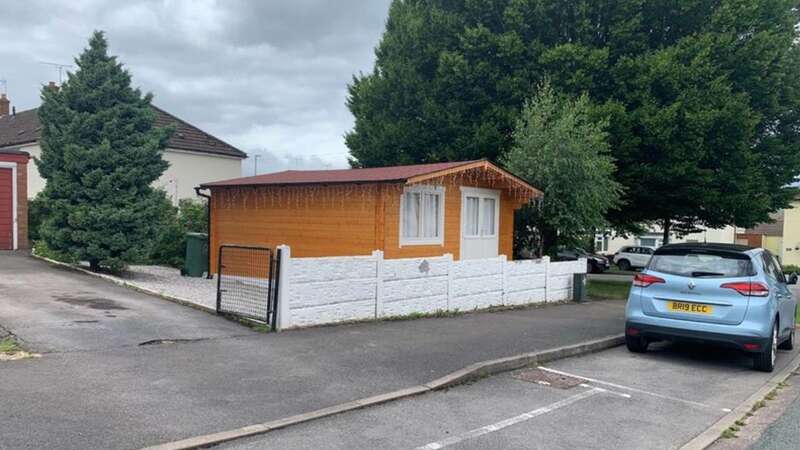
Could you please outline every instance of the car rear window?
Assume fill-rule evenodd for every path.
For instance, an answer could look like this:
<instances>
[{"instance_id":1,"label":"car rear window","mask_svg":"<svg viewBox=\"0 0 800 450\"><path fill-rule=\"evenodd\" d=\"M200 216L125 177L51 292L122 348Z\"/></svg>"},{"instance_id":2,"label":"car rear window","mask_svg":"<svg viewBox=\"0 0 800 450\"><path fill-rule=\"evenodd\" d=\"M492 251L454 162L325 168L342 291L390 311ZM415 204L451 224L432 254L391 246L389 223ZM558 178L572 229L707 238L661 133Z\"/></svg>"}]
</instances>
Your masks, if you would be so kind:
<instances>
[{"instance_id":1,"label":"car rear window","mask_svg":"<svg viewBox=\"0 0 800 450\"><path fill-rule=\"evenodd\" d=\"M687 277L704 278L745 277L754 275L754 268L748 255L740 253L707 249L665 249L657 251L649 262L648 269L659 272Z\"/></svg>"}]
</instances>

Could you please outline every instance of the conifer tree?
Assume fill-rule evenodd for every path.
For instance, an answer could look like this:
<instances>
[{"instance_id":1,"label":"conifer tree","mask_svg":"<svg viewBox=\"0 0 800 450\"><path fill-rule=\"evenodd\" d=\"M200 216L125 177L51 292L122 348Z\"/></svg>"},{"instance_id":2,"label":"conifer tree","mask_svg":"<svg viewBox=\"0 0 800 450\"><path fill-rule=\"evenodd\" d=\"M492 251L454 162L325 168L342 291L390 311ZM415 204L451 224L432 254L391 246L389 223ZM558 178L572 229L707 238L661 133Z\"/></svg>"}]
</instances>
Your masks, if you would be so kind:
<instances>
[{"instance_id":1,"label":"conifer tree","mask_svg":"<svg viewBox=\"0 0 800 450\"><path fill-rule=\"evenodd\" d=\"M118 272L128 263L143 260L149 253L169 203L164 193L150 186L169 166L161 157L173 129L155 127L155 114L150 106L152 94L145 95L131 86L131 76L108 50L108 44L103 33L96 30L89 41L89 45L75 61L78 70L70 74L59 90L43 87L39 114L42 125L41 156L37 161L39 172L47 182L42 197L48 213L40 228L40 236L49 249L70 259L88 262L93 270L105 269Z\"/></svg>"}]
</instances>

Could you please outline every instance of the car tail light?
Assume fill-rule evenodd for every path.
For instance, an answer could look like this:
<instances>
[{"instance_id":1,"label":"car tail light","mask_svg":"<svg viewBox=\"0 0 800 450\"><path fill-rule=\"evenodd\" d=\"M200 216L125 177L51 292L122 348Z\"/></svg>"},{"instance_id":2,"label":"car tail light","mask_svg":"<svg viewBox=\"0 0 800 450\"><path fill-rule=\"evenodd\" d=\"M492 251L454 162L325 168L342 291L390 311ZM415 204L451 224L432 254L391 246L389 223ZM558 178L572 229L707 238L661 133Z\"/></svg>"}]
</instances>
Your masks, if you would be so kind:
<instances>
[{"instance_id":1,"label":"car tail light","mask_svg":"<svg viewBox=\"0 0 800 450\"><path fill-rule=\"evenodd\" d=\"M652 275L637 273L634 277L633 282L633 286L642 287L647 287L653 284L660 283L665 283L664 279Z\"/></svg>"},{"instance_id":2,"label":"car tail light","mask_svg":"<svg viewBox=\"0 0 800 450\"><path fill-rule=\"evenodd\" d=\"M745 296L765 297L769 295L769 288L764 284L760 282L732 282L730 283L725 283L720 286L721 288L732 289Z\"/></svg>"},{"instance_id":3,"label":"car tail light","mask_svg":"<svg viewBox=\"0 0 800 450\"><path fill-rule=\"evenodd\" d=\"M756 351L760 350L761 346L759 344L751 343L745 343L744 346L745 350L752 351Z\"/></svg>"}]
</instances>

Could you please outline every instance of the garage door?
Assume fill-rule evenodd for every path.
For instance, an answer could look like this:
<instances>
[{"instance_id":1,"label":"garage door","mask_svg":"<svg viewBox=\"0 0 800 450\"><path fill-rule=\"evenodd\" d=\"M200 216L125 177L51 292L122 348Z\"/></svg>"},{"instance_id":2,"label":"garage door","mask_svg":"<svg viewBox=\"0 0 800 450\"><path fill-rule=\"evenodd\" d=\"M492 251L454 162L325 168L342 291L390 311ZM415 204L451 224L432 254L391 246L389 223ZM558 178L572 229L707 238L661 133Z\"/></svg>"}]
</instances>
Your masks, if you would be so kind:
<instances>
[{"instance_id":1,"label":"garage door","mask_svg":"<svg viewBox=\"0 0 800 450\"><path fill-rule=\"evenodd\" d=\"M12 170L9 168L0 168L0 250L9 250L13 249L13 207Z\"/></svg>"}]
</instances>

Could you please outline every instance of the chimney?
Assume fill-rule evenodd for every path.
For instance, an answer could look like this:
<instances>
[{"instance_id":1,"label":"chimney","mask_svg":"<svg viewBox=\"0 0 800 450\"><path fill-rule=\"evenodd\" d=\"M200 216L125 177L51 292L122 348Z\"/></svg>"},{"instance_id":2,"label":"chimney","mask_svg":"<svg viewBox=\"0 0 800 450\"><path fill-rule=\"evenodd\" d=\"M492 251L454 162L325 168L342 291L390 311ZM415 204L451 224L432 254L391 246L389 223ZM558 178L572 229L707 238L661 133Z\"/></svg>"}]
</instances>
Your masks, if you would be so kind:
<instances>
[{"instance_id":1,"label":"chimney","mask_svg":"<svg viewBox=\"0 0 800 450\"><path fill-rule=\"evenodd\" d=\"M10 107L10 102L5 93L1 93L3 94L0 94L0 117L6 116L9 115Z\"/></svg>"},{"instance_id":2,"label":"chimney","mask_svg":"<svg viewBox=\"0 0 800 450\"><path fill-rule=\"evenodd\" d=\"M56 93L59 91L59 86L53 81L49 81L47 88Z\"/></svg>"}]
</instances>

